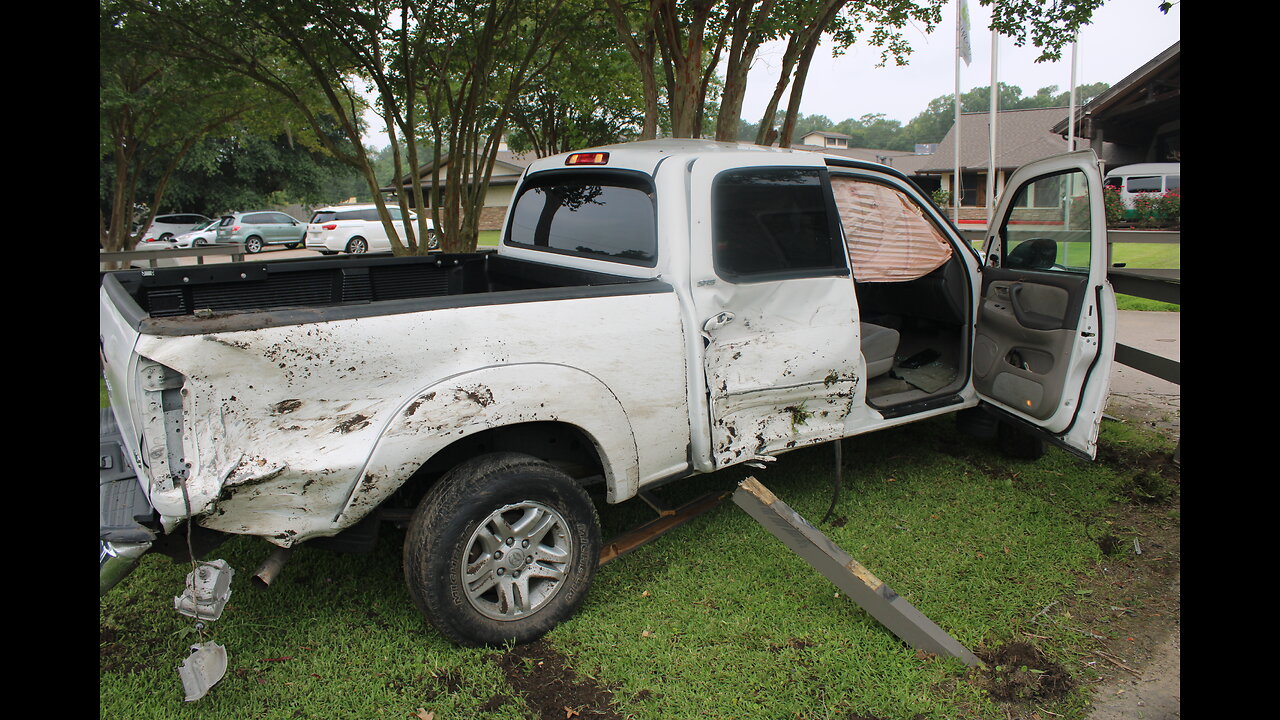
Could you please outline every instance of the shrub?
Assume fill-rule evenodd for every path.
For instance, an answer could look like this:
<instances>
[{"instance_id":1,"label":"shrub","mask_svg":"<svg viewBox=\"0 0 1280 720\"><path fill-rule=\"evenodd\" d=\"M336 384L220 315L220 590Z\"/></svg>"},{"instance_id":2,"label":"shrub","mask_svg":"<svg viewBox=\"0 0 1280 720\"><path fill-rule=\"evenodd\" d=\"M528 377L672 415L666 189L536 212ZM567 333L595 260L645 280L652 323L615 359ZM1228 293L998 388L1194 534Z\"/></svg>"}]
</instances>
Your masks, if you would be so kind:
<instances>
[{"instance_id":1,"label":"shrub","mask_svg":"<svg viewBox=\"0 0 1280 720\"><path fill-rule=\"evenodd\" d=\"M1157 227L1180 223L1180 191L1172 190L1160 195L1149 193L1138 196L1135 200L1136 219L1140 227Z\"/></svg>"},{"instance_id":2,"label":"shrub","mask_svg":"<svg viewBox=\"0 0 1280 720\"><path fill-rule=\"evenodd\" d=\"M941 189L937 189L932 192L932 199L935 204L940 207L948 207L951 205L952 193Z\"/></svg>"},{"instance_id":3,"label":"shrub","mask_svg":"<svg viewBox=\"0 0 1280 720\"><path fill-rule=\"evenodd\" d=\"M1117 224L1123 221L1125 208L1120 196L1120 188L1108 185L1104 189L1103 195L1106 221L1108 225Z\"/></svg>"}]
</instances>

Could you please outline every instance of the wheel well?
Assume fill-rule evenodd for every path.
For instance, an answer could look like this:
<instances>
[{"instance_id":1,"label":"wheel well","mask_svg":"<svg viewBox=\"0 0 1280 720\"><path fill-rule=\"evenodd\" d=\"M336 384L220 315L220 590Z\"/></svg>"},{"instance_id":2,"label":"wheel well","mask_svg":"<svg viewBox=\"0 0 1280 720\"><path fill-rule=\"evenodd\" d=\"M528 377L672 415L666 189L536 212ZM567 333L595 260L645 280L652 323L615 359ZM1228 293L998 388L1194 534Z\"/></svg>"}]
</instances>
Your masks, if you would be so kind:
<instances>
[{"instance_id":1,"label":"wheel well","mask_svg":"<svg viewBox=\"0 0 1280 720\"><path fill-rule=\"evenodd\" d=\"M594 443L582 429L566 423L549 421L524 423L494 428L457 440L434 455L410 477L388 502L398 499L415 504L417 500L436 480L453 467L470 458L494 452L518 452L534 456L551 464L585 485L603 482L603 465Z\"/></svg>"}]
</instances>

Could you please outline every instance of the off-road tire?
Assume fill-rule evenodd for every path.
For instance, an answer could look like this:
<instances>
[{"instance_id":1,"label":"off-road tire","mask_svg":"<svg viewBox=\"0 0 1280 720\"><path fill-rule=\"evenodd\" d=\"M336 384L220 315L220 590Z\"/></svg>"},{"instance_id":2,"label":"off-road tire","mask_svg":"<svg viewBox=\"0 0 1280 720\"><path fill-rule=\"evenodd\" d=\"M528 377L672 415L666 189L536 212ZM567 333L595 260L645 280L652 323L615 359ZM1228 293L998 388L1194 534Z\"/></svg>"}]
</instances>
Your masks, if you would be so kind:
<instances>
[{"instance_id":1,"label":"off-road tire","mask_svg":"<svg viewBox=\"0 0 1280 720\"><path fill-rule=\"evenodd\" d=\"M601 547L598 515L588 494L573 478L536 457L517 453L492 453L468 460L449 471L423 496L410 521L403 552L403 566L410 596L427 620L446 637L462 646L499 646L508 642L523 644L537 639L576 612L584 600L594 578ZM507 553L500 562L488 554L473 555L480 546L477 537L485 535L491 519L501 509L528 505L546 508L558 514L563 526L554 524L548 534L569 557L563 564L547 563L563 568L563 578L555 582L538 577L535 591L526 590L525 602L532 595L542 595L529 613L500 620L481 612L486 600L469 597L465 576L481 563L494 566L494 583L500 565L510 585L513 567L526 572L525 588L532 588L544 561L538 540L518 553ZM517 557L530 564L509 565ZM520 549L519 541L511 549Z\"/></svg>"}]
</instances>

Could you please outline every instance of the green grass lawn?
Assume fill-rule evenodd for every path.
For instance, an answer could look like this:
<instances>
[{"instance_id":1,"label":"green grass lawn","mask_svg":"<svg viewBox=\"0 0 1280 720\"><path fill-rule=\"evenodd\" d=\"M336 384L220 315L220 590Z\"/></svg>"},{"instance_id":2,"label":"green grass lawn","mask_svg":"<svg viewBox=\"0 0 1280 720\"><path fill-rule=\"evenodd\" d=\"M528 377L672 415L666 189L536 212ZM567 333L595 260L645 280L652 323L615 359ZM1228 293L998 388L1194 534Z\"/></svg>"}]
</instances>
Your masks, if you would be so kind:
<instances>
[{"instance_id":1,"label":"green grass lawn","mask_svg":"<svg viewBox=\"0 0 1280 720\"><path fill-rule=\"evenodd\" d=\"M582 611L546 638L580 678L611 690L617 715L630 718L845 718L854 713L888 720L1007 717L983 688L982 674L952 660L921 658L729 501L711 512L601 569ZM1091 641L1070 611L1085 594L1081 584L1105 571L1097 539L1127 504L1121 499L1131 470L1122 463L1083 463L1053 448L1038 462L1009 461L986 445L958 435L949 416L844 441L844 486L831 523L819 524L832 494L832 451L829 445L790 453L765 470L731 469L664 488L669 503L755 476L961 643L978 653L1030 635L1039 648L1069 671L1080 686L1065 696L1036 703L1043 717L1085 718L1092 668L1082 656ZM372 555L346 555L301 547L269 591L250 587L250 576L271 550L261 539L236 538L214 552L237 570L225 614L205 634L229 650L227 676L200 702L185 704L176 669L193 642L192 621L173 612L172 597L180 592L189 564L151 555L100 603L100 716L150 718L407 718L424 709L439 719L537 717L498 667L502 650L461 649L448 643L417 614L403 585L399 548L404 531L388 527ZM1101 441L1132 458L1173 449L1164 440L1108 421ZM638 499L619 506L600 505L606 538L653 516ZM1091 633L1115 633L1100 624Z\"/></svg>"}]
</instances>

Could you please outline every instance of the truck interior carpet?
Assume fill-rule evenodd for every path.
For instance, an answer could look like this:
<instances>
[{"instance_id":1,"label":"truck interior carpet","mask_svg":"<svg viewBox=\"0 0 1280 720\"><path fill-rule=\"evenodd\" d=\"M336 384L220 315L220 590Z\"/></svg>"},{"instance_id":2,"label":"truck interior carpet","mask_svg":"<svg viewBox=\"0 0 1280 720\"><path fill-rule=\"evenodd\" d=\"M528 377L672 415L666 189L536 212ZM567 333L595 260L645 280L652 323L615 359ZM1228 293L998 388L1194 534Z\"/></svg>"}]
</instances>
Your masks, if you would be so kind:
<instances>
[{"instance_id":1,"label":"truck interior carpet","mask_svg":"<svg viewBox=\"0 0 1280 720\"><path fill-rule=\"evenodd\" d=\"M957 369L953 364L947 363L942 360L935 360L916 368L907 368L895 366L891 372L892 376L903 380L913 386L928 393L933 393L953 382L956 377Z\"/></svg>"}]
</instances>

